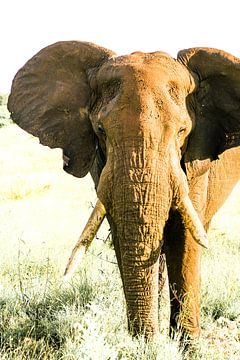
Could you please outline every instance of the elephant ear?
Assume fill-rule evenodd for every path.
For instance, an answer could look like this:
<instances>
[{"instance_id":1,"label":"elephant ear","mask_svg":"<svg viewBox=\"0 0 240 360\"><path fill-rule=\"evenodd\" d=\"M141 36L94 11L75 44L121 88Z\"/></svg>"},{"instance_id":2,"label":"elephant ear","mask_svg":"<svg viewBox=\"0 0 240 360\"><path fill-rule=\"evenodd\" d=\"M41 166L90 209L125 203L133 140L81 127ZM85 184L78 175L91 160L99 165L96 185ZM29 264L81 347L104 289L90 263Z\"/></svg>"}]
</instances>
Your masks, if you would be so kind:
<instances>
[{"instance_id":1,"label":"elephant ear","mask_svg":"<svg viewBox=\"0 0 240 360\"><path fill-rule=\"evenodd\" d=\"M35 136L39 137L41 143L52 148L62 148L64 157L68 163L64 169L68 172L79 177L85 176L90 169L95 156L95 136L88 115L91 92L88 79L90 70L99 66L115 53L87 42L67 41L53 44L41 50L21 68L14 78L8 104L12 119L22 128Z\"/></svg>"},{"instance_id":2,"label":"elephant ear","mask_svg":"<svg viewBox=\"0 0 240 360\"><path fill-rule=\"evenodd\" d=\"M193 48L178 52L178 60L188 67L191 71L197 75L199 83L195 92L193 95L195 98L193 102L196 120L196 125L190 137L188 147L185 156L185 162L191 164L191 167L203 172L209 167L211 161L217 159L219 154L230 148L235 147L240 145L240 59L220 50L209 48Z\"/></svg>"}]
</instances>

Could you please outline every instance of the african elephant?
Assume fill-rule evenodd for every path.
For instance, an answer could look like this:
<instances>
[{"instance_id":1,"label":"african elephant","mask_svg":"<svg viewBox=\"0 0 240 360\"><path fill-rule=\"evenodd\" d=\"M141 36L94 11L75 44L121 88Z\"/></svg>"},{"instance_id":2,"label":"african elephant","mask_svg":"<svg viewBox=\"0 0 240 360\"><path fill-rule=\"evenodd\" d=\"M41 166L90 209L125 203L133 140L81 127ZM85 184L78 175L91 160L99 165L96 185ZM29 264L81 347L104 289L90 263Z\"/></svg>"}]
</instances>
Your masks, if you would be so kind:
<instances>
[{"instance_id":1,"label":"african elephant","mask_svg":"<svg viewBox=\"0 0 240 360\"><path fill-rule=\"evenodd\" d=\"M238 180L240 173L240 88L240 60L224 51L208 48L196 48L180 51L176 60L163 52L146 53L136 52L129 55L117 56L111 51L87 42L68 41L54 44L41 50L20 69L13 82L8 107L14 121L22 128L39 138L41 143L50 147L63 149L64 171L81 178L90 172L95 183L99 201L90 221L90 231L92 238L105 213L109 222L126 300L129 331L134 335L144 333L147 339L158 334L159 260L161 254L165 253L170 286L171 304L171 328L175 329L179 320L183 329L192 339L199 336L199 302L201 245L207 246L206 232L213 216L225 200Z\"/></svg>"}]
</instances>

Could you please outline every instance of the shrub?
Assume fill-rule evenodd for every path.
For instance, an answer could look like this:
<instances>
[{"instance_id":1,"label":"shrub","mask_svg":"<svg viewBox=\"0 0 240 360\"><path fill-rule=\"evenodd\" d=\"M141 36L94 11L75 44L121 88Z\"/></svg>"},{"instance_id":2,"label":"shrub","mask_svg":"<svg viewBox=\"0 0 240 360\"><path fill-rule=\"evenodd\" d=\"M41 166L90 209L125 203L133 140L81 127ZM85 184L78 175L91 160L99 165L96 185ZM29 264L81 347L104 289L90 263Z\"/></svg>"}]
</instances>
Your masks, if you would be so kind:
<instances>
[{"instance_id":1,"label":"shrub","mask_svg":"<svg viewBox=\"0 0 240 360\"><path fill-rule=\"evenodd\" d=\"M0 94L0 128L11 123L13 121L10 118L10 114L7 109L7 103L8 95L6 94Z\"/></svg>"}]
</instances>

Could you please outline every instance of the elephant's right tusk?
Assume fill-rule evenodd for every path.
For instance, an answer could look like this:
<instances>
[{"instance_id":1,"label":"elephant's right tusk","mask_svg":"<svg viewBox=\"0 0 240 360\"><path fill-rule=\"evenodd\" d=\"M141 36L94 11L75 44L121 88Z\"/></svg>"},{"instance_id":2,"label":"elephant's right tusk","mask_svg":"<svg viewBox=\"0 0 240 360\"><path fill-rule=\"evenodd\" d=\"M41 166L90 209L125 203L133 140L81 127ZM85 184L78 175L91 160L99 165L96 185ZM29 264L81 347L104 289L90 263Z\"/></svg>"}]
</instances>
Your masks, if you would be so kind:
<instances>
[{"instance_id":1,"label":"elephant's right tusk","mask_svg":"<svg viewBox=\"0 0 240 360\"><path fill-rule=\"evenodd\" d=\"M183 200L178 204L178 208L183 218L186 228L188 228L195 241L200 245L205 248L208 248L208 242L207 235L202 223L201 222L197 213L193 206L189 196L185 196Z\"/></svg>"},{"instance_id":2,"label":"elephant's right tusk","mask_svg":"<svg viewBox=\"0 0 240 360\"><path fill-rule=\"evenodd\" d=\"M99 228L103 221L106 214L105 207L99 199L98 200L82 233L74 248L70 257L64 273L64 280L66 281L70 279L80 262L82 257L85 253L92 242Z\"/></svg>"}]
</instances>

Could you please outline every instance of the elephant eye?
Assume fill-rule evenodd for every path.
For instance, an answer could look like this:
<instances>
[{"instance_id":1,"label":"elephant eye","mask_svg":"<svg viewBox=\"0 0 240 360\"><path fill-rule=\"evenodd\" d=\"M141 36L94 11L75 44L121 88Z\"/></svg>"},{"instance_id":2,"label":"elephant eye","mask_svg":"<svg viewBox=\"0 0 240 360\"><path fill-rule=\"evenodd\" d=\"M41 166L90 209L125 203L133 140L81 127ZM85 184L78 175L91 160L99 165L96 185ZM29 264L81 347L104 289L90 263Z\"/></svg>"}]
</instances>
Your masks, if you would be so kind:
<instances>
[{"instance_id":1,"label":"elephant eye","mask_svg":"<svg viewBox=\"0 0 240 360\"><path fill-rule=\"evenodd\" d=\"M99 133L103 135L106 135L106 133L102 124L100 122L97 127Z\"/></svg>"},{"instance_id":2,"label":"elephant eye","mask_svg":"<svg viewBox=\"0 0 240 360\"><path fill-rule=\"evenodd\" d=\"M179 137L184 134L184 133L186 129L185 125L184 127L181 127L178 132L178 137Z\"/></svg>"}]
</instances>

